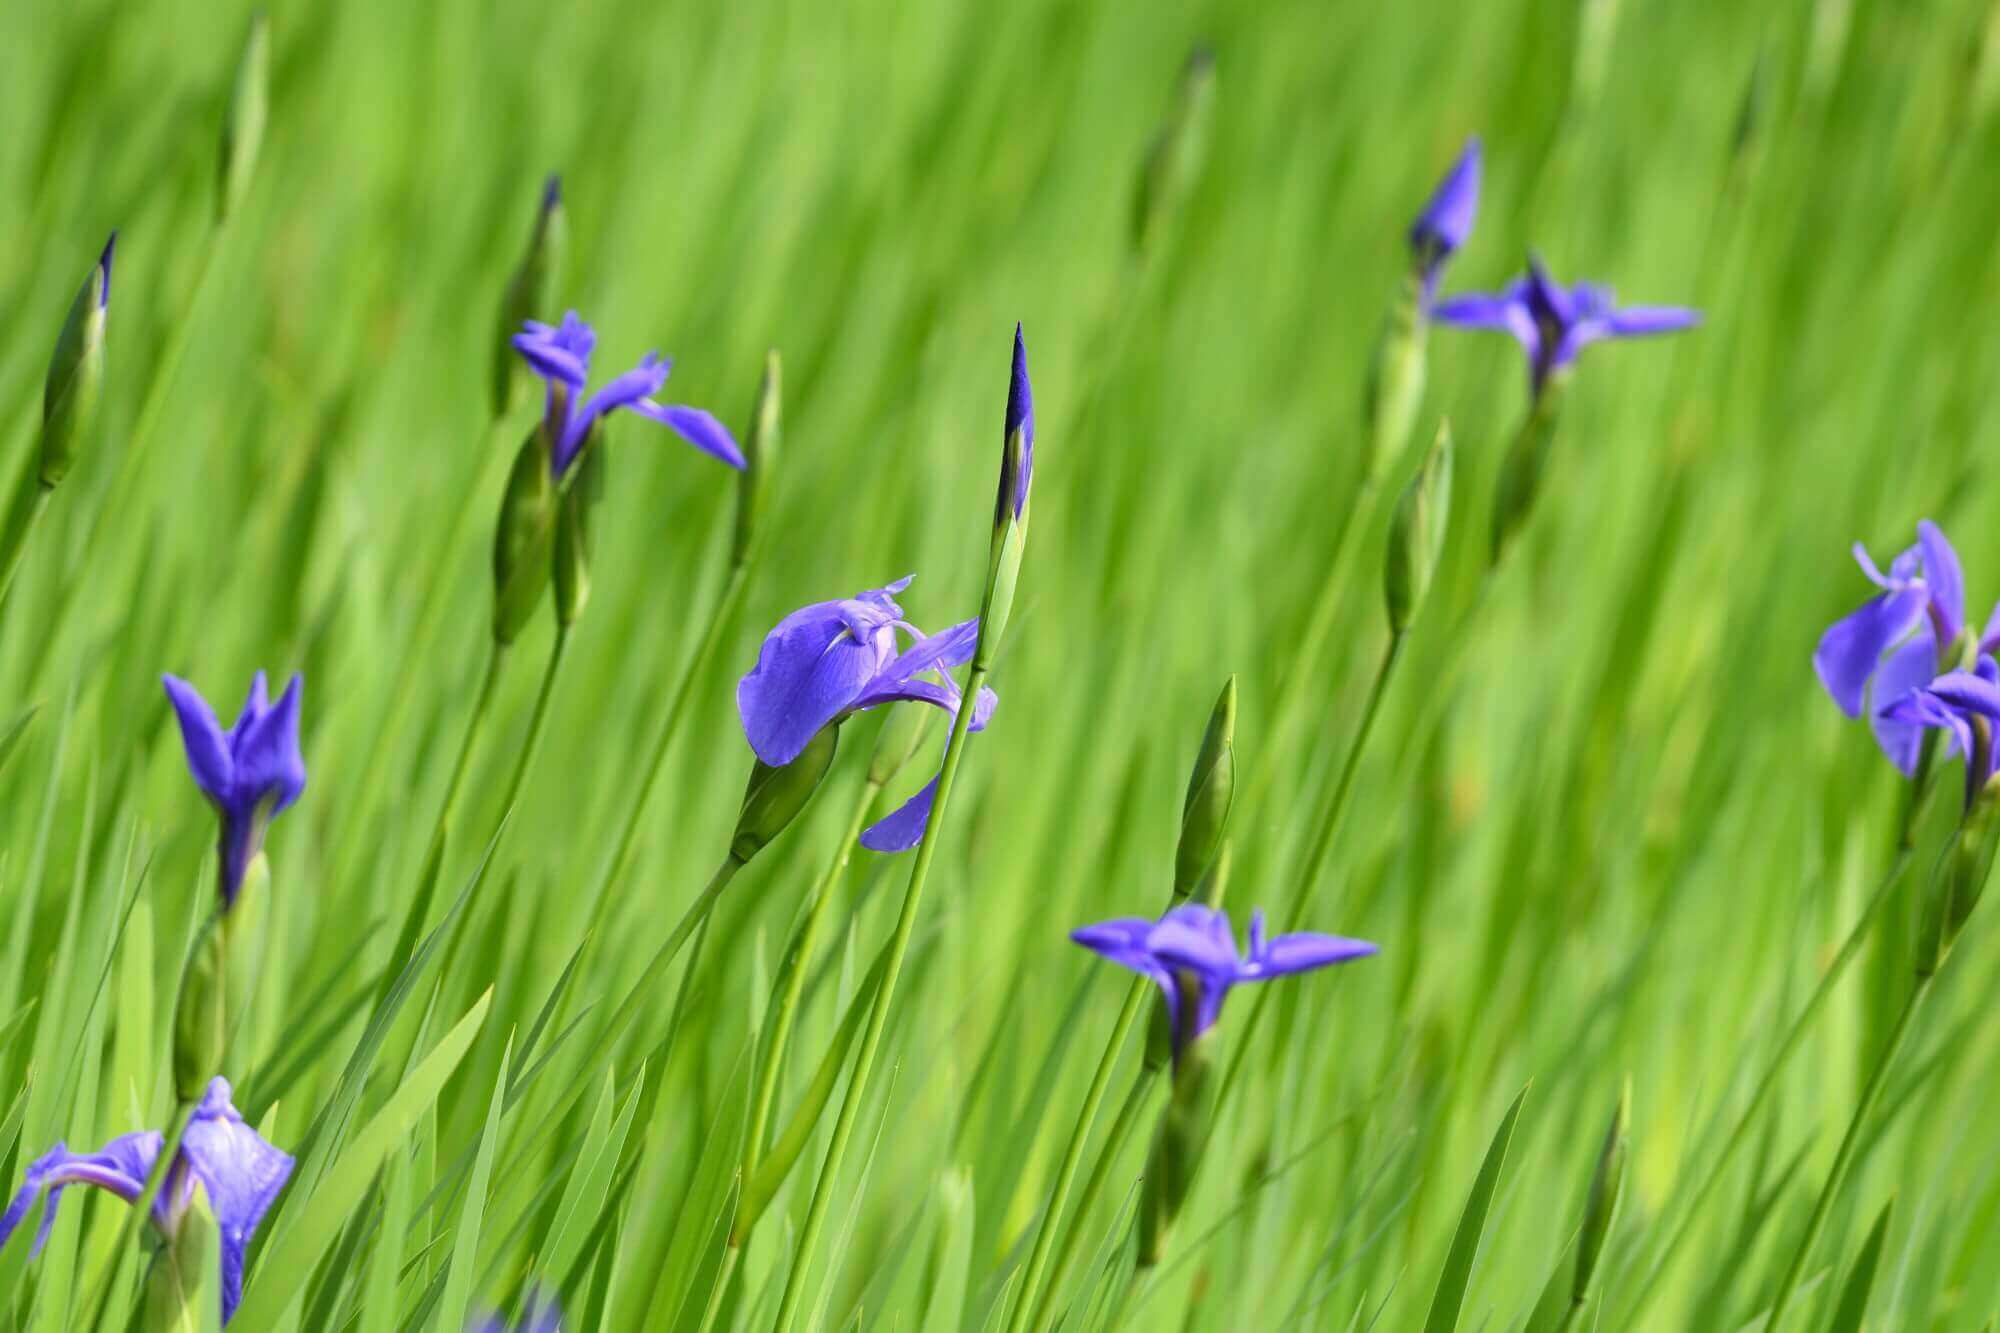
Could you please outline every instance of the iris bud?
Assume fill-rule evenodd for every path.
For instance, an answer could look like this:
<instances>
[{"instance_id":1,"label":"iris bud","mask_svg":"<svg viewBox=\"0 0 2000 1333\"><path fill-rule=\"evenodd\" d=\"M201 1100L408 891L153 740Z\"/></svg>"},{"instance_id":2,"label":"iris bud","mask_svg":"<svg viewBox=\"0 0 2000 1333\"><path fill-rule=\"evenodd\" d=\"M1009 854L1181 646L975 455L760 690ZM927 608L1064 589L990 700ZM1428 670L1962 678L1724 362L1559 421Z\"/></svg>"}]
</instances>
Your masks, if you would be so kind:
<instances>
[{"instance_id":1,"label":"iris bud","mask_svg":"<svg viewBox=\"0 0 2000 1333\"><path fill-rule=\"evenodd\" d=\"M914 755L921 743L936 710L926 707L897 707L886 710L887 716L878 732L868 772L868 783L878 787L885 787Z\"/></svg>"},{"instance_id":2,"label":"iris bud","mask_svg":"<svg viewBox=\"0 0 2000 1333\"><path fill-rule=\"evenodd\" d=\"M1003 635L1014 598L1029 525L1035 422L1023 335L1017 325L1003 437L1003 456L996 502L986 587L981 609L981 628L972 663L975 673L984 673L991 665Z\"/></svg>"},{"instance_id":3,"label":"iris bud","mask_svg":"<svg viewBox=\"0 0 2000 1333\"><path fill-rule=\"evenodd\" d=\"M493 628L497 643L510 645L532 616L549 582L559 501L549 462L549 451L538 425L523 443L510 474L497 527L494 560L496 599Z\"/></svg>"},{"instance_id":4,"label":"iris bud","mask_svg":"<svg viewBox=\"0 0 2000 1333\"><path fill-rule=\"evenodd\" d=\"M528 320L548 320L557 308L557 292L566 245L566 227L559 177L552 175L547 179L527 247L503 294L496 330L492 372L492 404L495 417L505 414L514 402L516 385L532 376L512 346L512 338Z\"/></svg>"},{"instance_id":5,"label":"iris bud","mask_svg":"<svg viewBox=\"0 0 2000 1333\"><path fill-rule=\"evenodd\" d=\"M173 1066L176 1095L184 1104L199 1100L208 1081L220 1070L226 1048L228 975L226 937L219 913L204 924L183 974L174 1021Z\"/></svg>"},{"instance_id":6,"label":"iris bud","mask_svg":"<svg viewBox=\"0 0 2000 1333\"><path fill-rule=\"evenodd\" d=\"M1233 736L1237 698L1236 681L1233 674L1226 682L1212 710L1184 800L1181 832L1177 851L1173 897L1175 905L1188 899L1216 861L1226 835L1234 794Z\"/></svg>"},{"instance_id":7,"label":"iris bud","mask_svg":"<svg viewBox=\"0 0 2000 1333\"><path fill-rule=\"evenodd\" d=\"M2000 775L1996 775L1976 794L1930 884L1924 902L1919 930L1916 970L1918 977L1931 977L1941 967L1982 895L2000 842ZM1982 724L1978 744L1992 744Z\"/></svg>"},{"instance_id":8,"label":"iris bud","mask_svg":"<svg viewBox=\"0 0 2000 1333\"><path fill-rule=\"evenodd\" d=\"M775 348L768 352L751 426L744 448L745 466L740 476L732 564L740 567L748 561L753 549L752 545L769 491L769 477L780 447L782 386L780 356Z\"/></svg>"},{"instance_id":9,"label":"iris bud","mask_svg":"<svg viewBox=\"0 0 2000 1333\"><path fill-rule=\"evenodd\" d=\"M1134 250L1142 255L1150 251L1199 178L1206 155L1214 99L1215 61L1213 52L1205 45L1194 48L1184 64L1171 106L1154 139L1137 180L1133 203L1132 240Z\"/></svg>"},{"instance_id":10,"label":"iris bud","mask_svg":"<svg viewBox=\"0 0 2000 1333\"><path fill-rule=\"evenodd\" d=\"M1442 422L1430 450L1405 491L1393 516L1385 565L1385 602L1392 632L1399 635L1406 631L1420 610L1442 555L1449 519L1453 465L1453 449L1448 423Z\"/></svg>"},{"instance_id":11,"label":"iris bud","mask_svg":"<svg viewBox=\"0 0 2000 1333\"><path fill-rule=\"evenodd\" d=\"M147 1270L140 1327L147 1333L196 1333L221 1326L217 1225L204 1190L196 1188L174 1222L171 1239L161 1239L154 1248Z\"/></svg>"},{"instance_id":12,"label":"iris bud","mask_svg":"<svg viewBox=\"0 0 2000 1333\"><path fill-rule=\"evenodd\" d=\"M1572 1289L1572 1306L1579 1309L1587 1303L1594 1274L1622 1200L1629 1150L1630 1081L1628 1076L1605 1136L1589 1189L1577 1243L1577 1257Z\"/></svg>"},{"instance_id":13,"label":"iris bud","mask_svg":"<svg viewBox=\"0 0 2000 1333\"><path fill-rule=\"evenodd\" d=\"M1567 368L1555 369L1540 386L1529 413L1512 442L1496 485L1490 549L1490 562L1496 566L1530 514L1540 487L1556 426L1559 406L1568 378Z\"/></svg>"},{"instance_id":14,"label":"iris bud","mask_svg":"<svg viewBox=\"0 0 2000 1333\"><path fill-rule=\"evenodd\" d=\"M220 149L216 221L223 222L237 210L248 190L264 134L268 108L269 62L269 27L267 14L261 9L252 13L248 34L238 62L231 97L224 122Z\"/></svg>"},{"instance_id":15,"label":"iris bud","mask_svg":"<svg viewBox=\"0 0 2000 1333\"><path fill-rule=\"evenodd\" d=\"M594 547L595 514L605 491L605 449L587 446L572 468L576 474L562 490L554 549L554 580L558 621L564 628L574 624L587 604L590 591L590 562Z\"/></svg>"},{"instance_id":16,"label":"iris bud","mask_svg":"<svg viewBox=\"0 0 2000 1333\"><path fill-rule=\"evenodd\" d=\"M100 397L105 363L105 334L112 267L116 236L114 232L68 311L53 352L45 382L39 452L39 480L43 489L52 489L66 476L93 423Z\"/></svg>"},{"instance_id":17,"label":"iris bud","mask_svg":"<svg viewBox=\"0 0 2000 1333\"><path fill-rule=\"evenodd\" d=\"M1174 1069L1172 1092L1149 1153L1139 1209L1139 1241L1137 1263L1141 1269L1155 1266L1163 1256L1175 1224L1191 1189L1199 1155L1207 1134L1214 1103L1210 1037L1204 1036L1188 1043ZM1183 1006L1190 1005L1198 995L1197 987L1184 987Z\"/></svg>"},{"instance_id":18,"label":"iris bud","mask_svg":"<svg viewBox=\"0 0 2000 1333\"><path fill-rule=\"evenodd\" d=\"M731 856L740 863L746 863L788 826L810 800L829 768L837 747L838 723L824 726L791 762L776 768L757 761L750 776L731 843Z\"/></svg>"},{"instance_id":19,"label":"iris bud","mask_svg":"<svg viewBox=\"0 0 2000 1333\"><path fill-rule=\"evenodd\" d=\"M1427 359L1427 318L1425 314L1425 259L1419 255L1384 323L1372 355L1365 387L1364 420L1369 448L1366 476L1370 482L1380 481L1400 455L1419 412L1424 394Z\"/></svg>"}]
</instances>

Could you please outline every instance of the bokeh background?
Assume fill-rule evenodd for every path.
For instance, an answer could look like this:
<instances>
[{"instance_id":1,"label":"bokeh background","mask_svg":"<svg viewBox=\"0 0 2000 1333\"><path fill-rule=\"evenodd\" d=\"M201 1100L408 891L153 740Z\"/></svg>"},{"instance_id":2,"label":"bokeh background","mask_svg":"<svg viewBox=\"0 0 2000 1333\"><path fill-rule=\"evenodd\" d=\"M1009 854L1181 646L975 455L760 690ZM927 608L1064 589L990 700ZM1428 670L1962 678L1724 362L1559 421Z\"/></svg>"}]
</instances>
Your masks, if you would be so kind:
<instances>
[{"instance_id":1,"label":"bokeh background","mask_svg":"<svg viewBox=\"0 0 2000 1333\"><path fill-rule=\"evenodd\" d=\"M1165 1272L1124 1288L1116 1248L1142 1146L1096 1212L1071 1328L1417 1327L1493 1127L1532 1079L1468 1300L1468 1326L1517 1327L1559 1261L1621 1080L1632 1079L1634 1164L1596 1326L1735 1328L1756 1317L1798 1235L1870 1055L1902 998L1912 888L1834 997L1743 1152L1653 1274L1729 1121L1886 863L1901 781L1810 674L1817 633L1870 592L1845 552L1857 537L1885 560L1933 516L1964 554L1975 615L2000 588L1992 479L2000 7L1954 1L1790 0L1747 6L1592 0L1361 4L282 3L272 6L271 123L245 207L214 233L215 145L249 11L237 3L12 1L0 17L0 445L10 474L32 454L46 356L68 300L112 227L120 230L102 427L46 515L0 620L0 715L33 709L0 771L0 1114L0 1162L160 1122L169 1097L162 1055L181 951L210 893L211 820L190 785L157 675L182 673L228 707L254 668L305 672L308 793L271 833L277 958L235 1074L275 1142L296 1138L340 1075L410 895L488 644L492 518L516 440L492 429L488 382L501 290L526 238L544 172L562 173L572 241L564 299L598 325L606 370L657 347L677 360L669 394L745 426L766 348L784 355L785 431L765 560L691 707L631 869L556 1008L579 1025L503 1123L487 1197L440 1196L375 1327L430 1326L426 1295L471 1207L483 1212L475 1304L509 1301L533 1272L600 1088L656 1079L638 1175L591 1272L613 1327L693 1327L678 1257L723 1204L704 1181L784 937L862 779L863 724L810 816L732 887L676 1027L676 977L609 1051L588 1042L721 855L749 761L731 695L764 629L792 607L919 574L903 605L928 629L977 610L1014 321L1024 323L1040 413L1034 528L990 731L972 749L814 1291L827 1328L981 1327L1000 1304L1125 987L1065 932L1164 899L1187 770L1224 677L1241 685L1234 908L1285 902L1385 640L1378 571L1388 500L1361 487L1363 374L1404 265L1403 227L1468 134L1487 145L1480 221L1445 290L1493 289L1535 248L1558 274L1706 312L1693 335L1590 349L1572 386L1543 503L1500 577L1477 592L1493 472L1526 397L1519 352L1501 336L1436 330L1421 437L1448 415L1460 459L1448 565L1390 689L1310 922L1384 944L1380 959L1294 982L1261 1030ZM735 503L729 476L642 422L615 423L594 601L572 642L546 742L455 948L424 981L399 1041L430 1041L490 985L493 1014L404 1157L419 1197L481 1138L502 1056L557 991L672 690L717 591ZM1885 1199L1897 1196L1871 1327L1982 1328L2000 1297L1991 924L1977 918L1895 1077L1815 1264L1817 1313ZM1218 72L1206 169L1143 262L1130 244L1133 183L1188 51L1205 42ZM809 998L784 1100L797 1096L898 906L907 862L859 853ZM0 1252L7 1318L66 1328L120 1217L104 1202L70 1211L45 1262ZM466 827L493 827L550 629L525 636L474 770ZM817 1139L745 1261L730 1324L764 1328L821 1152ZM362 1218L312 1290L346 1327L370 1253ZM450 848L447 896L481 860L474 835Z\"/></svg>"}]
</instances>

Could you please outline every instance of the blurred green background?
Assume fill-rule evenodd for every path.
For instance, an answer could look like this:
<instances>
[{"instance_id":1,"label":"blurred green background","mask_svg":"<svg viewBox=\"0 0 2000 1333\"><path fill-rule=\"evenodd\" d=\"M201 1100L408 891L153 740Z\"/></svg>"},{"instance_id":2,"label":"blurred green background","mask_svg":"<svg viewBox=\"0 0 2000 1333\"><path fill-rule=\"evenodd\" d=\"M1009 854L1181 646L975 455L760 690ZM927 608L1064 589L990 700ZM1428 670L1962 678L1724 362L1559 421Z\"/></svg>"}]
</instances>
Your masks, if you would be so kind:
<instances>
[{"instance_id":1,"label":"blurred green background","mask_svg":"<svg viewBox=\"0 0 2000 1333\"><path fill-rule=\"evenodd\" d=\"M228 710L254 668L306 672L307 795L271 832L275 961L233 1074L254 1113L296 1056L266 1133L291 1145L337 1081L410 896L487 648L493 511L518 435L491 429L487 384L501 290L526 238L543 173L562 172L572 241L564 298L599 327L601 377L657 347L678 363L668 394L745 426L766 348L785 356L785 433L766 556L680 735L639 850L557 1011L579 1025L502 1124L478 1242L475 1304L510 1300L536 1267L600 1085L655 1080L636 1178L590 1266L616 1327L692 1327L703 1311L662 1255L716 1215L699 1184L799 899L833 853L874 723L858 724L814 810L729 890L669 1051L670 983L608 1054L587 1044L721 855L749 764L731 694L765 628L793 607L919 573L903 605L928 629L977 610L1014 320L1025 325L1040 416L1033 535L989 731L971 751L814 1289L826 1328L982 1327L1003 1297L1125 985L1064 935L1076 923L1157 910L1169 881L1183 785L1214 693L1233 671L1243 692L1233 908L1286 902L1381 649L1381 498L1360 489L1367 357L1404 266L1403 227L1469 133L1487 144L1480 221L1445 290L1496 288L1534 246L1557 273L1707 312L1693 335L1590 349L1577 370L1543 503L1500 577L1476 595L1493 471L1526 396L1519 352L1500 336L1435 330L1424 424L1450 417L1460 467L1448 567L1391 687L1310 927L1380 940L1380 959L1286 983L1161 1276L1139 1289L1075 1284L1071 1328L1417 1327L1493 1126L1533 1079L1468 1298L1466 1327L1517 1327L1564 1250L1620 1080L1632 1077L1634 1162L1596 1326L1735 1328L1755 1317L1795 1242L1903 982L1916 873L1668 1263L1649 1280L1733 1114L1886 864L1900 780L1810 674L1817 633L1869 591L1845 553L1857 536L1884 560L1934 516L1965 556L1975 615L2000 588L1992 477L2000 7L1944 0L1675 5L1650 0L966 5L347 3L272 6L271 123L243 211L214 232L215 146L248 10L238 4L14 0L0 16L0 447L10 476L32 453L48 347L106 232L120 229L101 429L50 507L0 619L0 715L36 708L0 773L0 1113L0 1162L165 1119L164 1033L185 940L209 900L211 820L188 779L157 675L185 674ZM402 1160L419 1197L479 1140L508 1036L522 1040L572 957L655 729L715 596L734 512L730 477L644 422L614 423L595 600L572 641L545 744L456 946L414 998L392 1051L429 1043L491 985L493 1014ZM1991 924L1977 918L1903 1059L1812 1268L1819 1320L1878 1208L1897 1195L1871 1327L1978 1329L2000 1301ZM1205 41L1218 61L1207 169L1145 263L1129 245L1133 182L1188 50ZM857 853L782 1095L795 1100L899 905L907 862ZM49 1256L0 1252L9 1318L70 1327L121 1214L74 1198ZM531 707L547 614L514 653L440 893L473 873ZM724 1325L765 1328L822 1150L816 1139L747 1256ZM386 1327L419 1326L468 1208L455 1189L418 1220ZM358 1213L348 1254L315 1279L344 1327L371 1251ZM1141 1145L1083 1226L1114 1245ZM1322 596L1339 597L1324 652L1300 651Z\"/></svg>"}]
</instances>

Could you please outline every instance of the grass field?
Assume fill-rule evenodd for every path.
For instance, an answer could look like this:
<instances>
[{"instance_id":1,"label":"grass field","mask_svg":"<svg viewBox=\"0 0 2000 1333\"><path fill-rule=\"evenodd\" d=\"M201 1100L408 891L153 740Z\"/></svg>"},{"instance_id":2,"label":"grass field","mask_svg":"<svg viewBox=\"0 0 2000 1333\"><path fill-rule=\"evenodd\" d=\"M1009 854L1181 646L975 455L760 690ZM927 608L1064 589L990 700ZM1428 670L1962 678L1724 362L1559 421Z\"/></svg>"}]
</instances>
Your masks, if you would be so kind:
<instances>
[{"instance_id":1,"label":"grass field","mask_svg":"<svg viewBox=\"0 0 2000 1333\"><path fill-rule=\"evenodd\" d=\"M268 124L237 203L218 224L218 149L251 14L240 4L16 0L0 16L0 459L8 492L36 466L45 370L69 300L116 228L101 410L28 538L0 636L0 1191L58 1140L80 1150L174 1118L175 997L216 900L215 819L192 782L160 674L186 676L229 717L253 671L303 675L304 795L270 825L251 988L221 1062L244 1117L300 1162L251 1249L240 1329L455 1329L543 1292L576 1328L771 1329L850 1329L1552 1328L1608 1122L1629 1079L1629 1166L1579 1328L1745 1328L1769 1310L1910 987L1919 905L1958 811L1955 757L1898 857L1908 785L1813 678L1818 635L1872 593L1846 552L1860 538L1884 565L1929 516L1958 542L1976 623L2000 591L1993 370L2000 353L2000 8L1977 1L1118 4L278 4L269 15ZM1015 321L1024 325L1037 409L1032 536L991 682L1002 703L963 756L875 1059L811 1254L794 1262L915 857L847 851L883 713L857 715L812 803L654 963L725 854L751 762L733 691L781 616L916 572L901 604L932 631L980 611ZM597 325L599 382L655 347L676 360L670 399L708 407L747 439L768 349L782 354L782 421L754 563L728 601L738 478L629 413L606 424L592 597L552 674L549 602L507 653L439 857L433 835L490 656L495 514L540 393L493 412L500 303L555 170L569 235L557 299ZM1803 1267L1784 1327L1977 1330L2000 1313L2000 1046L1992 1023L1993 921L1974 915L1903 1043ZM1067 932L1167 903L1187 782L1218 690L1238 687L1230 910L1380 943L1379 957L1237 993L1207 1041L1231 1076L1163 1263L1135 1271L1133 1221L1167 1079L1142 1074L1143 1022L1109 1071L1048 1264L1018 1313L1044 1211L1130 985ZM1390 476L1368 483L1363 381L1406 269L1405 228L1469 134L1486 146L1477 229L1443 274L1446 293L1500 288L1534 248L1558 275L1704 311L1697 331L1586 350L1574 370L1538 503L1504 561L1486 573L1494 480L1527 401L1520 352L1505 336L1434 326L1421 416ZM120 1327L156 1262L115 1198L73 1189L39 1258L22 1232L0 1251L0 1323L45 1329ZM1439 578L1384 677L1383 549L1395 499L1443 417L1457 447L1450 531ZM820 882L832 885L756 1157L804 1103L797 1160L739 1253L744 1148L794 932ZM1136 249L1133 192L1190 50L1216 61L1201 167ZM1893 866L1903 870L1791 1051L1785 1038ZM913 791L946 732L938 723L891 797ZM1076 1207L1129 1095L1100 1189Z\"/></svg>"}]
</instances>

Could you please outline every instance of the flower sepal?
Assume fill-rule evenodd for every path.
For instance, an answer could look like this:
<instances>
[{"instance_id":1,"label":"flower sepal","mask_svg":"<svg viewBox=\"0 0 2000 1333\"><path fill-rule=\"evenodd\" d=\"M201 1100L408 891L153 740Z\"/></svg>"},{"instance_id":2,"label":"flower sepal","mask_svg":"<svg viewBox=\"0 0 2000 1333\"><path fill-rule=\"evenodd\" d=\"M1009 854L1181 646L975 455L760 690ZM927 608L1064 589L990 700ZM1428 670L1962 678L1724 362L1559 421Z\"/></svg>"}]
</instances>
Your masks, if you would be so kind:
<instances>
[{"instance_id":1,"label":"flower sepal","mask_svg":"<svg viewBox=\"0 0 2000 1333\"><path fill-rule=\"evenodd\" d=\"M519 449L504 493L496 533L493 563L496 592L493 633L499 645L511 644L532 617L549 583L561 498L549 465L549 447L543 427L537 424Z\"/></svg>"},{"instance_id":2,"label":"flower sepal","mask_svg":"<svg viewBox=\"0 0 2000 1333\"><path fill-rule=\"evenodd\" d=\"M749 778L730 848L730 856L744 864L784 831L811 799L826 774L836 752L840 724L836 721L819 729L791 762L776 767L757 761Z\"/></svg>"},{"instance_id":3,"label":"flower sepal","mask_svg":"<svg viewBox=\"0 0 2000 1333\"><path fill-rule=\"evenodd\" d=\"M1171 1095L1149 1153L1139 1209L1138 1265L1142 1270L1156 1265L1165 1253L1175 1225L1190 1192L1201 1150L1206 1141L1215 1103L1212 1036L1206 1034L1185 1044L1174 1066Z\"/></svg>"}]
</instances>

